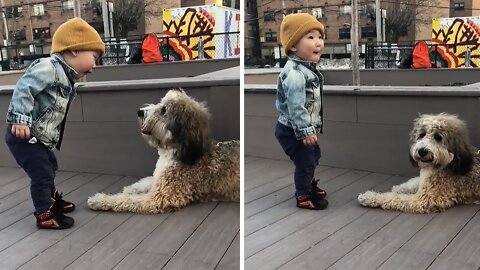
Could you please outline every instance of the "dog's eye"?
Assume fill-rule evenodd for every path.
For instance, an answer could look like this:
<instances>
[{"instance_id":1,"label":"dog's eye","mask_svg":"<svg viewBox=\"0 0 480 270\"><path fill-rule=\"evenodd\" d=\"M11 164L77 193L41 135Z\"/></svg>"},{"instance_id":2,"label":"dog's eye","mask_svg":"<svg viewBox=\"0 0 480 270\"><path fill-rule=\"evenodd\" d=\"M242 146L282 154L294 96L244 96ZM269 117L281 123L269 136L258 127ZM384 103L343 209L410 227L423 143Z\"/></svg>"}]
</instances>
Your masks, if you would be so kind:
<instances>
[{"instance_id":1,"label":"dog's eye","mask_svg":"<svg viewBox=\"0 0 480 270\"><path fill-rule=\"evenodd\" d=\"M166 113L166 107L162 107L160 111L160 114L163 115Z\"/></svg>"},{"instance_id":2,"label":"dog's eye","mask_svg":"<svg viewBox=\"0 0 480 270\"><path fill-rule=\"evenodd\" d=\"M418 135L418 139L423 139L421 138L425 137L426 134L423 132Z\"/></svg>"},{"instance_id":3,"label":"dog's eye","mask_svg":"<svg viewBox=\"0 0 480 270\"><path fill-rule=\"evenodd\" d=\"M435 135L434 133L434 138L437 142L441 142L443 138L440 134L436 133Z\"/></svg>"}]
</instances>

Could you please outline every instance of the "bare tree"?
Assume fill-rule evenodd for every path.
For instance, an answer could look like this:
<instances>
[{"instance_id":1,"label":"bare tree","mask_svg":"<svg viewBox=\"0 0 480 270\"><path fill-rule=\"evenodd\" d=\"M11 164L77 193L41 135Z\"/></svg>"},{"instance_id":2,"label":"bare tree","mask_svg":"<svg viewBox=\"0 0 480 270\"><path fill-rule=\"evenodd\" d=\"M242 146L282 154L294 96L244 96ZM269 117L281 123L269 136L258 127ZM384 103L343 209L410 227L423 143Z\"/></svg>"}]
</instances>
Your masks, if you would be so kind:
<instances>
[{"instance_id":1,"label":"bare tree","mask_svg":"<svg viewBox=\"0 0 480 270\"><path fill-rule=\"evenodd\" d=\"M396 43L401 36L408 34L408 31L412 29L412 25L416 27L421 24L429 23L431 16L425 16L428 14L427 10L438 5L437 0L389 0L389 6L387 10L387 16L385 20L385 33L387 42Z\"/></svg>"},{"instance_id":2,"label":"bare tree","mask_svg":"<svg viewBox=\"0 0 480 270\"><path fill-rule=\"evenodd\" d=\"M162 12L161 8L156 8L158 5L158 1L154 0L112 0L114 8L113 16L114 32L114 36L118 38L122 38L127 37L129 32L137 29L138 22L145 18L149 18L155 16L161 16ZM92 0L92 6L96 7L101 9L101 0Z\"/></svg>"}]
</instances>

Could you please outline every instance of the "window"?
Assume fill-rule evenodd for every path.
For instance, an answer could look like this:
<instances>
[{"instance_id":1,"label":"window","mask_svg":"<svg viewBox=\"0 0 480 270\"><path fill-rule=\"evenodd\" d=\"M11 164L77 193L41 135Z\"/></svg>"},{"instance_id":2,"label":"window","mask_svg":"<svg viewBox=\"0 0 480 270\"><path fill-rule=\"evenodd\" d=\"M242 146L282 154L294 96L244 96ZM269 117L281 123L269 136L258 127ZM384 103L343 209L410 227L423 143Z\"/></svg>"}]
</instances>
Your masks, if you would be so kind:
<instances>
[{"instance_id":1,"label":"window","mask_svg":"<svg viewBox=\"0 0 480 270\"><path fill-rule=\"evenodd\" d=\"M14 18L23 17L22 10L23 12L23 10L22 6L10 6L5 8L6 16L8 18Z\"/></svg>"},{"instance_id":2,"label":"window","mask_svg":"<svg viewBox=\"0 0 480 270\"><path fill-rule=\"evenodd\" d=\"M374 16L375 12L375 5L374 3L371 3L363 5L363 8L361 8L360 13L362 15L366 15L373 14Z\"/></svg>"},{"instance_id":3,"label":"window","mask_svg":"<svg viewBox=\"0 0 480 270\"><path fill-rule=\"evenodd\" d=\"M277 42L277 33L275 32L266 32L265 35L265 41L268 42Z\"/></svg>"},{"instance_id":4,"label":"window","mask_svg":"<svg viewBox=\"0 0 480 270\"><path fill-rule=\"evenodd\" d=\"M312 14L317 20L320 19L324 17L324 8L313 8L312 10Z\"/></svg>"},{"instance_id":5,"label":"window","mask_svg":"<svg viewBox=\"0 0 480 270\"><path fill-rule=\"evenodd\" d=\"M339 16L350 15L351 13L351 6L349 5L344 5L339 7Z\"/></svg>"},{"instance_id":6,"label":"window","mask_svg":"<svg viewBox=\"0 0 480 270\"><path fill-rule=\"evenodd\" d=\"M376 37L376 27L362 27L361 30L361 38L372 38Z\"/></svg>"},{"instance_id":7,"label":"window","mask_svg":"<svg viewBox=\"0 0 480 270\"><path fill-rule=\"evenodd\" d=\"M68 0L66 1L62 1L62 10L64 11L69 10L73 10L74 8L74 4L73 0Z\"/></svg>"},{"instance_id":8,"label":"window","mask_svg":"<svg viewBox=\"0 0 480 270\"><path fill-rule=\"evenodd\" d=\"M272 11L265 11L264 14L264 20L265 22L270 21L275 21L275 13Z\"/></svg>"},{"instance_id":9,"label":"window","mask_svg":"<svg viewBox=\"0 0 480 270\"><path fill-rule=\"evenodd\" d=\"M33 38L36 39L40 39L51 38L50 28L48 27L46 28L34 28L33 31Z\"/></svg>"},{"instance_id":10,"label":"window","mask_svg":"<svg viewBox=\"0 0 480 270\"><path fill-rule=\"evenodd\" d=\"M461 3L454 3L454 9L455 11L464 10L465 6L464 7L464 2L459 2Z\"/></svg>"},{"instance_id":11,"label":"window","mask_svg":"<svg viewBox=\"0 0 480 270\"><path fill-rule=\"evenodd\" d=\"M339 31L339 39L350 39L350 28L340 28Z\"/></svg>"},{"instance_id":12,"label":"window","mask_svg":"<svg viewBox=\"0 0 480 270\"><path fill-rule=\"evenodd\" d=\"M21 29L23 30L11 31L10 30L10 34L9 32L10 37L17 41L26 40L26 33L25 29Z\"/></svg>"},{"instance_id":13,"label":"window","mask_svg":"<svg viewBox=\"0 0 480 270\"><path fill-rule=\"evenodd\" d=\"M45 9L45 4L35 4L33 5L32 6L32 16L42 16L46 14Z\"/></svg>"}]
</instances>

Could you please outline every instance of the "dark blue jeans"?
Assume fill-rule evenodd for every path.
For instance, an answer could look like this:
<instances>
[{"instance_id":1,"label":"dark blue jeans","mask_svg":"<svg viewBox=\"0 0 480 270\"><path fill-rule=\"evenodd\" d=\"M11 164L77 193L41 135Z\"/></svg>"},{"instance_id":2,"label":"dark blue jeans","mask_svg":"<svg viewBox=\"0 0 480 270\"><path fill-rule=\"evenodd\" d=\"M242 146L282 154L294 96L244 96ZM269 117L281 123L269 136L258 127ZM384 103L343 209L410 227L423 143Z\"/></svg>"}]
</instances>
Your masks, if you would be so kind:
<instances>
[{"instance_id":1,"label":"dark blue jeans","mask_svg":"<svg viewBox=\"0 0 480 270\"><path fill-rule=\"evenodd\" d=\"M11 126L7 125L5 140L10 151L13 155L18 165L21 166L30 178L30 190L33 203L37 213L41 213L47 210L52 205L51 197L55 190L54 180L56 171L58 167L56 158L53 152L51 151L39 141L34 144L28 143L29 139L22 139L18 138L11 133Z\"/></svg>"},{"instance_id":2,"label":"dark blue jeans","mask_svg":"<svg viewBox=\"0 0 480 270\"><path fill-rule=\"evenodd\" d=\"M293 129L277 122L275 133L277 139L285 152L293 162L295 166L294 180L296 192L296 195L304 195L309 193L311 189L311 182L314 176L315 169L319 162L321 154L319 145L309 146L304 145L302 140L297 140Z\"/></svg>"}]
</instances>

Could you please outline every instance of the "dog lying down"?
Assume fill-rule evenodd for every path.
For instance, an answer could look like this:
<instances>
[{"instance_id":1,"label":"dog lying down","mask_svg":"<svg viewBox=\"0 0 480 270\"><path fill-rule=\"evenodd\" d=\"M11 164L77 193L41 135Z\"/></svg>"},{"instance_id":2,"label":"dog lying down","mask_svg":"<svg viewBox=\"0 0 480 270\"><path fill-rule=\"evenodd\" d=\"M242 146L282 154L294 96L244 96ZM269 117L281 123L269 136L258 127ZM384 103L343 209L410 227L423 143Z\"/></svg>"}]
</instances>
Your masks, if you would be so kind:
<instances>
[{"instance_id":1,"label":"dog lying down","mask_svg":"<svg viewBox=\"0 0 480 270\"><path fill-rule=\"evenodd\" d=\"M381 193L370 191L363 193L358 196L359 203L368 207L379 207L385 209L416 213L426 213L442 211L458 204L468 204L475 203L480 200L480 156L477 149L470 145L466 124L455 116L445 113L435 115L424 114L414 120L414 127L410 134L410 158L413 165L420 167L420 175L411 179L404 183L393 187L391 192Z\"/></svg>"},{"instance_id":2,"label":"dog lying down","mask_svg":"<svg viewBox=\"0 0 480 270\"><path fill-rule=\"evenodd\" d=\"M233 141L216 143L210 138L209 113L205 105L196 101L190 97L182 90L170 90L157 105L150 104L144 106L137 112L143 138L147 143L158 150L158 158L153 175L142 179L138 182L124 188L121 193L110 195L102 193L98 193L88 199L87 204L92 210L106 210L153 214L177 210L186 206L192 202L229 201L239 202L240 196L240 161L239 141Z\"/></svg>"}]
</instances>

